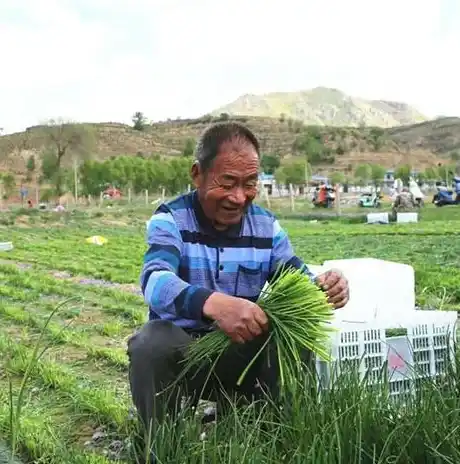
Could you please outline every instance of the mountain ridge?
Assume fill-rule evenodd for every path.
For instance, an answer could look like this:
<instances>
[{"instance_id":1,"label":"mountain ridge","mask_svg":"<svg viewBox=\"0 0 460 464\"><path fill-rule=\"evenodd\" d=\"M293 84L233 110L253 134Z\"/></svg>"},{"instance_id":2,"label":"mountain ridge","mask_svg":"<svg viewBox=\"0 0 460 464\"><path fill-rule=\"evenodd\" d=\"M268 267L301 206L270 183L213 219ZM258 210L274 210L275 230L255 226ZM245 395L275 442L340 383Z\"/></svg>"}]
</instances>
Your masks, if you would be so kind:
<instances>
[{"instance_id":1,"label":"mountain ridge","mask_svg":"<svg viewBox=\"0 0 460 464\"><path fill-rule=\"evenodd\" d=\"M271 92L263 94L243 94L235 100L214 110L209 114L216 116L224 113L233 116L269 117L300 120L306 125L359 127L363 125L387 128L426 121L430 119L408 103L380 99L370 100L349 95L339 89L324 87L316 87L312 89L292 92Z\"/></svg>"}]
</instances>

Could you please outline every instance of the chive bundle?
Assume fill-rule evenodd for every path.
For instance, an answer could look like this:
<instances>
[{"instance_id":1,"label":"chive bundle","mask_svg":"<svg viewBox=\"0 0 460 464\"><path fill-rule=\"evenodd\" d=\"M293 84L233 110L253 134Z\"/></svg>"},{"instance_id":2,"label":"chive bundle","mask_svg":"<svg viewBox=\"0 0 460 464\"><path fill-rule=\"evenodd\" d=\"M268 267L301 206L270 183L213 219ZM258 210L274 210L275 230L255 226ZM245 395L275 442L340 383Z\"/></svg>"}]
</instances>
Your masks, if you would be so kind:
<instances>
[{"instance_id":1,"label":"chive bundle","mask_svg":"<svg viewBox=\"0 0 460 464\"><path fill-rule=\"evenodd\" d=\"M267 289L262 291L257 303L266 314L270 323L270 332L266 342L241 374L237 382L240 386L251 366L270 342L275 344L278 358L280 388L294 384L299 377L302 367L301 353L305 350L310 350L324 360L329 360L327 345L329 334L333 329L330 324L333 316L333 310L332 305L328 303L326 294L316 285L300 270L280 266L277 271L272 283ZM232 342L224 332L217 330L206 335L190 345L185 357L186 370L202 368L205 363L211 362L213 366Z\"/></svg>"}]
</instances>

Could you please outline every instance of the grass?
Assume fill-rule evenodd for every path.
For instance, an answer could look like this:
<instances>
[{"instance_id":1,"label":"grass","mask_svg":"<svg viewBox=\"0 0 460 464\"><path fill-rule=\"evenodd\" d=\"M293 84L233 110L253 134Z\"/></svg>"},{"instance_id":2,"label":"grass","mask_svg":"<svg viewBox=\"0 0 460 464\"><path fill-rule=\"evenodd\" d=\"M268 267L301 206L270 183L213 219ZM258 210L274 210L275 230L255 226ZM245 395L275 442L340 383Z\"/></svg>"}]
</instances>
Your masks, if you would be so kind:
<instances>
[{"instance_id":1,"label":"grass","mask_svg":"<svg viewBox=\"0 0 460 464\"><path fill-rule=\"evenodd\" d=\"M65 216L36 214L31 221L18 214L13 223L0 228L0 241L14 241L14 251L0 254L0 464L6 455L1 446L13 447L24 462L81 464L85 463L132 462L128 457L132 432L131 407L127 378L126 340L146 319L146 308L138 292L138 279L144 244L145 221L149 214L147 209L114 209L100 214L78 212ZM155 450L161 463L344 463L460 463L460 403L456 372L451 372L442 383L425 382L423 398L419 395L402 405L385 399L385 391L368 388L351 375L337 383L319 399L303 382L282 408L271 405L261 409L252 405L245 410L237 410L222 422L206 429L206 438L202 439L203 426L194 411L184 411L175 427L167 422L155 438ZM413 225L369 226L362 224L346 224L334 219L313 223L303 220L283 220L298 254L308 262L317 263L330 259L370 256L412 264L416 271L417 302L422 305L457 309L460 305L460 243L458 239L460 216L455 210L427 208L420 223ZM101 248L84 242L89 235L103 235L110 241ZM39 341L47 351L28 368ZM25 372L29 373L20 398L21 384ZM18 399L22 404L17 416ZM11 381L12 397L8 394Z\"/></svg>"}]
</instances>

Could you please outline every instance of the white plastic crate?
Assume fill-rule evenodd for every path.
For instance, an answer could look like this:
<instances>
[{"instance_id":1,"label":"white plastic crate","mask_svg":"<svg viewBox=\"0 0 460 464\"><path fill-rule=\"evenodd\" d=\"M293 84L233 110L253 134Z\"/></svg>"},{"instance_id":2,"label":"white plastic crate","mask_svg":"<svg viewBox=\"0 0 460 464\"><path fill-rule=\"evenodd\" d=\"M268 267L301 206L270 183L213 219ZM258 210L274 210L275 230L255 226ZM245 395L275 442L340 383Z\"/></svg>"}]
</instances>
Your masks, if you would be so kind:
<instances>
[{"instance_id":1,"label":"white plastic crate","mask_svg":"<svg viewBox=\"0 0 460 464\"><path fill-rule=\"evenodd\" d=\"M389 222L389 214L386 212L380 212L378 213L368 213L367 216L367 223L370 224L388 224Z\"/></svg>"},{"instance_id":2,"label":"white plastic crate","mask_svg":"<svg viewBox=\"0 0 460 464\"><path fill-rule=\"evenodd\" d=\"M0 242L0 251L9 251L13 250L13 243L11 242Z\"/></svg>"},{"instance_id":3,"label":"white plastic crate","mask_svg":"<svg viewBox=\"0 0 460 464\"><path fill-rule=\"evenodd\" d=\"M312 267L317 274L332 269L338 269L345 275L348 280L350 288L350 299L345 308L340 311L341 314L345 313L350 320L378 318L381 313L387 317L399 317L401 312L412 312L415 307L415 273L412 266L395 262L370 258L349 259L325 261L322 266Z\"/></svg>"},{"instance_id":4,"label":"white plastic crate","mask_svg":"<svg viewBox=\"0 0 460 464\"><path fill-rule=\"evenodd\" d=\"M361 380L367 374L370 383L376 383L383 378L382 371L387 363L389 389L391 396L403 397L416 391L417 379L425 377L435 377L444 373L450 362L454 367L454 350L457 316L456 311L434 311L414 310L410 313L402 313L398 321L381 317L364 321L348 321L338 310L334 326L338 330L331 335L330 351L333 362L317 361L316 367L322 387L326 389L332 377L345 369L347 365L358 370ZM407 335L387 336L387 329L407 329Z\"/></svg>"},{"instance_id":5,"label":"white plastic crate","mask_svg":"<svg viewBox=\"0 0 460 464\"><path fill-rule=\"evenodd\" d=\"M418 221L418 213L416 212L399 212L397 213L397 217L396 219L397 223L417 223Z\"/></svg>"}]
</instances>

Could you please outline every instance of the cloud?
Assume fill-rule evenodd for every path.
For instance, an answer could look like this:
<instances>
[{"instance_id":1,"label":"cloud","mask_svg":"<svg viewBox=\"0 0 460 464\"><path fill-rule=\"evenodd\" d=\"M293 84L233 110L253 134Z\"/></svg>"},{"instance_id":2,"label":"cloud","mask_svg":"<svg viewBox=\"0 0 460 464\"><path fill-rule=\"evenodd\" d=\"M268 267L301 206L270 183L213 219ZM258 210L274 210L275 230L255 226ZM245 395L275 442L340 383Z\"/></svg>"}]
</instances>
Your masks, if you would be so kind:
<instances>
[{"instance_id":1,"label":"cloud","mask_svg":"<svg viewBox=\"0 0 460 464\"><path fill-rule=\"evenodd\" d=\"M90 121L129 121L133 112L142 111L152 119L200 115L243 94L305 89L320 85L336 87L357 96L407 101L434 116L439 113L460 114L460 96L456 83L460 69L456 59L460 45L460 12L456 2L449 0L415 1L325 0L321 2L306 0L285 0L281 2L254 0L187 1L183 0L100 0L94 3L87 0L1 0L0 5L0 40L2 44L2 72L0 76L0 126L9 131L19 130L48 118L59 117Z\"/></svg>"}]
</instances>

